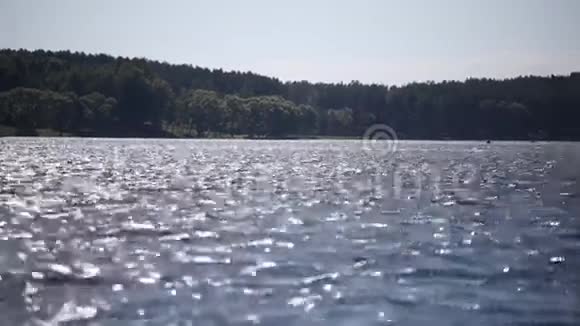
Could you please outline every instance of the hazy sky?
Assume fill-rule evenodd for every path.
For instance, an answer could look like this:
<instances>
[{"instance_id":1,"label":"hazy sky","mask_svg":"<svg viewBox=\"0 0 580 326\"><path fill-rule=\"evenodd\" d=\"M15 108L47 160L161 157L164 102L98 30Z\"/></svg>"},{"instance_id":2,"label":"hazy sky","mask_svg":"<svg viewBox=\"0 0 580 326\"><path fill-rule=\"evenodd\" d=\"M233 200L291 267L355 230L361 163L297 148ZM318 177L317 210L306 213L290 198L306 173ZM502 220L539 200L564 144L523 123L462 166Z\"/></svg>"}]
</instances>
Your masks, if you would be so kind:
<instances>
[{"instance_id":1,"label":"hazy sky","mask_svg":"<svg viewBox=\"0 0 580 326\"><path fill-rule=\"evenodd\" d=\"M418 80L464 79L468 77L509 77L522 74L567 74L571 71L580 71L580 0L427 0L423 1L353 0L294 0L284 1L262 0L151 1L103 0L86 1L74 0L0 0L0 48L63 49L116 55L145 57L175 63L183 63L230 70L247 70L288 80L380 82L390 84L398 84Z\"/></svg>"}]
</instances>

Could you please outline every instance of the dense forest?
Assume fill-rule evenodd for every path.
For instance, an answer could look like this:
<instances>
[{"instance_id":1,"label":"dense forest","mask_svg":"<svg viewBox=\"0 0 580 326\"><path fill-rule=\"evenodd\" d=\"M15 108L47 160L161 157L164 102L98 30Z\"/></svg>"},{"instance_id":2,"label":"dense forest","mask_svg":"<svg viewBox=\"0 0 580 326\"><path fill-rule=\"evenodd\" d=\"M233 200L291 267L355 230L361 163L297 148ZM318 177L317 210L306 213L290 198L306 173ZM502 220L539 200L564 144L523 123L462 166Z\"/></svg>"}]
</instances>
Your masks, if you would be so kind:
<instances>
[{"instance_id":1,"label":"dense forest","mask_svg":"<svg viewBox=\"0 0 580 326\"><path fill-rule=\"evenodd\" d=\"M58 134L98 136L183 137L279 137L360 136L368 126L377 123L389 124L402 139L580 139L580 73L573 73L568 76L535 77L529 76L503 80L479 79L408 84L403 86L368 85L357 82L339 83L282 82L277 79L246 72L229 72L184 65L177 65L138 58L115 57L82 53L16 50L0 50L0 128L5 134L34 135L40 130L52 130Z\"/></svg>"}]
</instances>

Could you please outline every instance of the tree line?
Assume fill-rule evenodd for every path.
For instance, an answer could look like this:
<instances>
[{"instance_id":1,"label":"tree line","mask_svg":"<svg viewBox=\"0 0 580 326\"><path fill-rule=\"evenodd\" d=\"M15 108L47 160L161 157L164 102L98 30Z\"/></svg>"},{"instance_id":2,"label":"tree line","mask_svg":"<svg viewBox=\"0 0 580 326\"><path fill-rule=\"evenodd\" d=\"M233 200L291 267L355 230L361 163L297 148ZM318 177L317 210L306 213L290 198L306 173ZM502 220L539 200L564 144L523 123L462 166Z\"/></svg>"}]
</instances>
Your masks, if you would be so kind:
<instances>
[{"instance_id":1,"label":"tree line","mask_svg":"<svg viewBox=\"0 0 580 326\"><path fill-rule=\"evenodd\" d=\"M397 86L358 83L334 83L286 82L248 72L213 70L187 65L176 65L139 58L127 58L85 53L15 50L0 50L0 125L13 127L23 134L33 134L38 129L51 129L67 134L102 136L203 137L222 136L272 137L307 136L360 136L371 124L382 123L391 126L402 139L580 139L580 129L577 125L580 117L580 73L548 77L526 76L503 80L483 79L419 83Z\"/></svg>"}]
</instances>

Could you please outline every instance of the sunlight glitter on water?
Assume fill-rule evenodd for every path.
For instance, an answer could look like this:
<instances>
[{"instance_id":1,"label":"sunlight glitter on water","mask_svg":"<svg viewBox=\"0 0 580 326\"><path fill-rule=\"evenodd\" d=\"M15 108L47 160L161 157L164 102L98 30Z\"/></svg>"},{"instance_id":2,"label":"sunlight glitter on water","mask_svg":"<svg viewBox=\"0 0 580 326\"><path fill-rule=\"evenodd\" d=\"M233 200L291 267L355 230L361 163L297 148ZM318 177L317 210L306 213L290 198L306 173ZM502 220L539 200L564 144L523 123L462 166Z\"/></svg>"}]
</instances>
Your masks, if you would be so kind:
<instances>
[{"instance_id":1,"label":"sunlight glitter on water","mask_svg":"<svg viewBox=\"0 0 580 326\"><path fill-rule=\"evenodd\" d=\"M578 182L579 146L574 144L399 142L398 152L383 161L361 149L357 141L272 141L32 139L2 139L0 189L0 312L13 326L39 320L52 325L74 320L108 326L143 321L156 325L184 322L240 325L385 324L423 325L427 323L484 325L539 322L575 325L580 319L579 303L580 237Z\"/></svg>"}]
</instances>

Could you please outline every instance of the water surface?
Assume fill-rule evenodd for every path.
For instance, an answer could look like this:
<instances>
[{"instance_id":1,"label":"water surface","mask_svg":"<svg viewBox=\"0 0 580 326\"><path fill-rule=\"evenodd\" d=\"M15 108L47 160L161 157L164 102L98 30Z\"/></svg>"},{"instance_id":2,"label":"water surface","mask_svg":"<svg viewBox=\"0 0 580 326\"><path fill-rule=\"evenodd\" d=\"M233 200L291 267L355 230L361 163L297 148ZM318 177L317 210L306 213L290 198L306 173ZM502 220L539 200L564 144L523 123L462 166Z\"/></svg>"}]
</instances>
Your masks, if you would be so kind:
<instances>
[{"instance_id":1,"label":"water surface","mask_svg":"<svg viewBox=\"0 0 580 326\"><path fill-rule=\"evenodd\" d=\"M0 141L0 325L433 325L504 325L523 324L578 325L580 321L580 210L579 187L580 145L571 143L540 143L400 142L395 153L364 150L359 141L138 140L9 138Z\"/></svg>"}]
</instances>

